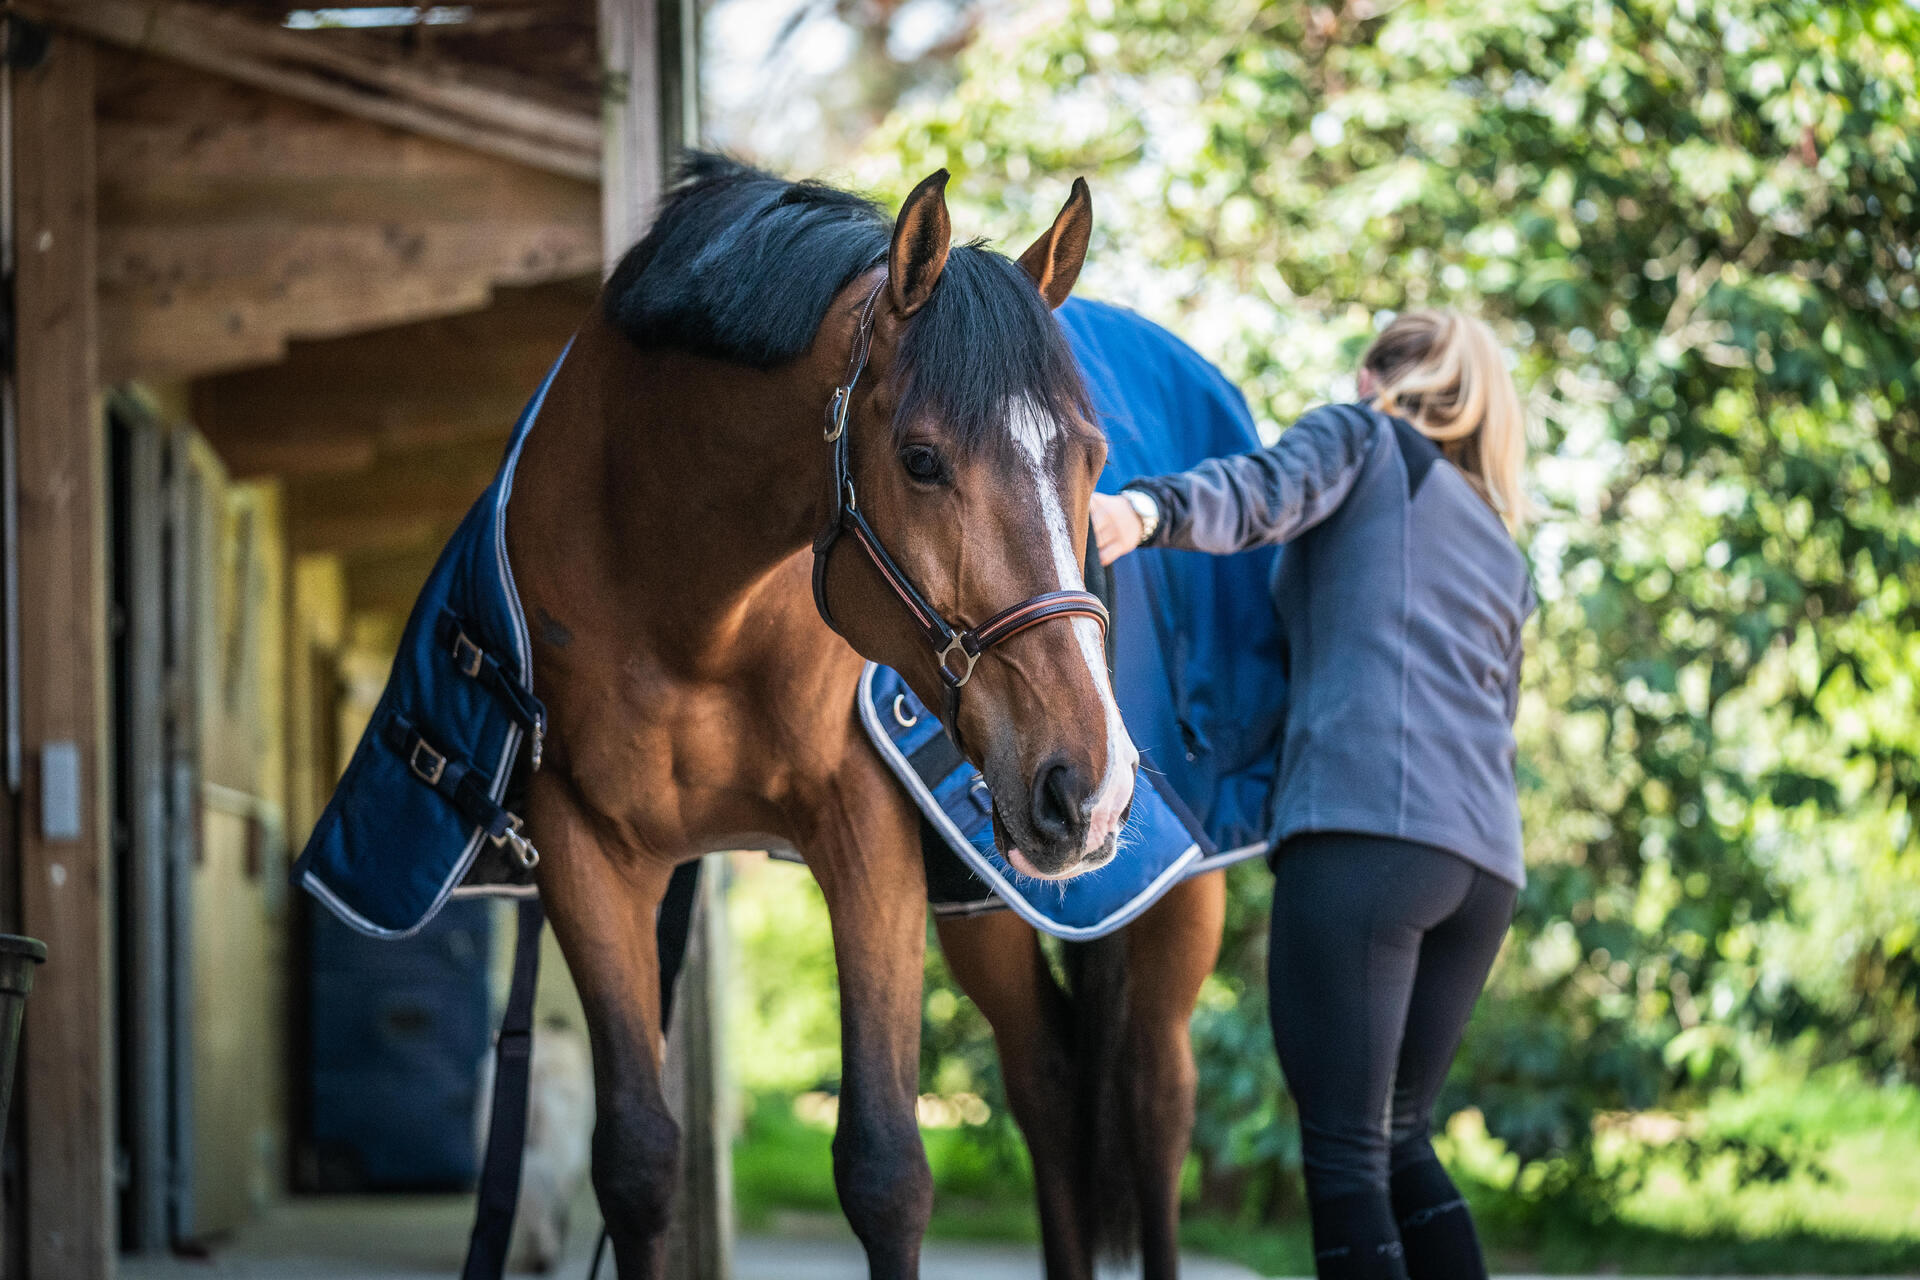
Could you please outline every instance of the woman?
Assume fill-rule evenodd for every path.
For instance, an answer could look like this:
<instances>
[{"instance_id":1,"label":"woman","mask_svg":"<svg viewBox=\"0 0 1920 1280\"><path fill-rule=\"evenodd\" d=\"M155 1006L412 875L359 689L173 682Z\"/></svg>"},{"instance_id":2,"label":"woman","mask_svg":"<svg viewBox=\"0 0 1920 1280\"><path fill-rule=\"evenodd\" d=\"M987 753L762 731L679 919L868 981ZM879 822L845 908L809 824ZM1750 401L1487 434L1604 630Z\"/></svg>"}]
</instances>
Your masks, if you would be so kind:
<instances>
[{"instance_id":1,"label":"woman","mask_svg":"<svg viewBox=\"0 0 1920 1280\"><path fill-rule=\"evenodd\" d=\"M1092 515L1103 561L1145 545L1224 553L1284 542L1272 583L1288 650L1290 702L1272 814L1275 882L1269 973L1273 1039L1299 1110L1318 1276L1469 1280L1487 1275L1469 1212L1429 1144L1432 1107L1502 940L1524 877L1512 738L1525 620L1534 605L1526 564L1509 531L1522 518L1523 417L1494 336L1480 321L1446 310L1398 317L1363 357L1359 404L1326 406L1306 414L1273 447L1130 483L1120 495L1097 497Z\"/></svg>"}]
</instances>

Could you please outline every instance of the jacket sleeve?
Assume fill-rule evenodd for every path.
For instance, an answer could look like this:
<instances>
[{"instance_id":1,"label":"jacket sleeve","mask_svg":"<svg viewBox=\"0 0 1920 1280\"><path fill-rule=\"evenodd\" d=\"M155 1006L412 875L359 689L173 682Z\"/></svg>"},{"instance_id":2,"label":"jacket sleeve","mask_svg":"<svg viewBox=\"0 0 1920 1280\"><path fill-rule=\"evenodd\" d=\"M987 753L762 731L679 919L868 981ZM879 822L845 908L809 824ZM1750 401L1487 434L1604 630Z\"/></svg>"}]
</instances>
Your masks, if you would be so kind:
<instances>
[{"instance_id":1,"label":"jacket sleeve","mask_svg":"<svg viewBox=\"0 0 1920 1280\"><path fill-rule=\"evenodd\" d=\"M1271 446L1243 454L1208 460L1185 472L1130 481L1126 487L1142 490L1155 500L1162 516L1151 544L1221 554L1285 542L1329 517L1344 501L1364 467L1375 434L1369 415L1347 406L1324 406L1303 416Z\"/></svg>"}]
</instances>

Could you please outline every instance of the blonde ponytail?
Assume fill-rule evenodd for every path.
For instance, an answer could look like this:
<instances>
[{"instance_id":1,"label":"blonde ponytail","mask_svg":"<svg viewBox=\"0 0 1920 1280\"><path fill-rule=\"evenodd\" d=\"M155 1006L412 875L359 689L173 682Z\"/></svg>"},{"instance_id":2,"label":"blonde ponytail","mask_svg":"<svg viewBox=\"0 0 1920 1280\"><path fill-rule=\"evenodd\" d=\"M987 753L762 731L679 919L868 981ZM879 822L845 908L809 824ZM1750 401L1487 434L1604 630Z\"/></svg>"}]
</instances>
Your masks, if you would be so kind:
<instances>
[{"instance_id":1,"label":"blonde ponytail","mask_svg":"<svg viewBox=\"0 0 1920 1280\"><path fill-rule=\"evenodd\" d=\"M1361 364L1374 378L1377 408L1406 420L1442 447L1446 457L1463 473L1510 528L1517 528L1528 515L1523 485L1526 446L1524 417L1520 400L1493 333L1484 322L1447 308L1404 313L1388 325L1370 346Z\"/></svg>"}]
</instances>

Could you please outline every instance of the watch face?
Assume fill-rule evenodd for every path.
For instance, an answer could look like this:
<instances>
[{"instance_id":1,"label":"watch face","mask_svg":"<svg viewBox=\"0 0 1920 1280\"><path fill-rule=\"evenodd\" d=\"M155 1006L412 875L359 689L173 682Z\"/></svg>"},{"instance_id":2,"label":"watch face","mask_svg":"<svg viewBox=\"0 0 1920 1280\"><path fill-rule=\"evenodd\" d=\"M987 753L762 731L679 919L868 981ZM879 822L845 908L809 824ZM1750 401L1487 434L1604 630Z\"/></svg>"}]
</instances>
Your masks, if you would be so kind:
<instances>
[{"instance_id":1,"label":"watch face","mask_svg":"<svg viewBox=\"0 0 1920 1280\"><path fill-rule=\"evenodd\" d=\"M1150 538L1156 530L1159 520L1158 505L1150 496L1138 490L1128 490L1124 492L1142 525L1141 542Z\"/></svg>"}]
</instances>

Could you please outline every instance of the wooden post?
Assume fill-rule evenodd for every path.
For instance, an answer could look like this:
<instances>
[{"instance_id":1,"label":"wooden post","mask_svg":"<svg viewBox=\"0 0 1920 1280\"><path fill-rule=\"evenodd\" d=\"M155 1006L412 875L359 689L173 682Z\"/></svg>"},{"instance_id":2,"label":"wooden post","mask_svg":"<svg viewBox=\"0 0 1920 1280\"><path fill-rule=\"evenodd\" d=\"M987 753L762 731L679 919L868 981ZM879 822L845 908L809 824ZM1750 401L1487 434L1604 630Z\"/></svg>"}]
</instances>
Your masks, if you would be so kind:
<instances>
[{"instance_id":1,"label":"wooden post","mask_svg":"<svg viewBox=\"0 0 1920 1280\"><path fill-rule=\"evenodd\" d=\"M720 957L725 955L724 879L728 870L724 853L705 858L694 903L686 960L680 975L666 1054L668 1102L682 1129L682 1178L668 1239L668 1275L676 1280L725 1280L732 1275L733 1212L730 1144L732 1128L725 1085L724 1028Z\"/></svg>"},{"instance_id":2,"label":"wooden post","mask_svg":"<svg viewBox=\"0 0 1920 1280\"><path fill-rule=\"evenodd\" d=\"M669 155L698 136L694 92L695 6L691 0L598 0L603 81L602 223L605 260L609 270L644 232L662 190ZM724 857L713 854L703 865L686 962L679 976L666 1062L668 1099L682 1128L683 1170L668 1247L668 1274L676 1280L728 1280L731 1274L732 1216L730 1130L725 1114L717 956L722 950Z\"/></svg>"},{"instance_id":3,"label":"wooden post","mask_svg":"<svg viewBox=\"0 0 1920 1280\"><path fill-rule=\"evenodd\" d=\"M27 1004L23 1059L26 1261L29 1280L103 1280L111 1273L113 1240L109 1055L106 768L103 756L106 658L102 420L96 393L96 238L93 49L87 41L55 33L43 62L11 74L11 152L15 201L20 622L19 652L25 770L20 845L23 928L46 943L50 954Z\"/></svg>"},{"instance_id":4,"label":"wooden post","mask_svg":"<svg viewBox=\"0 0 1920 1280\"><path fill-rule=\"evenodd\" d=\"M598 0L598 14L602 75L603 151L601 196L604 257L609 270L645 229L662 188L665 170L660 65L659 0Z\"/></svg>"}]
</instances>

